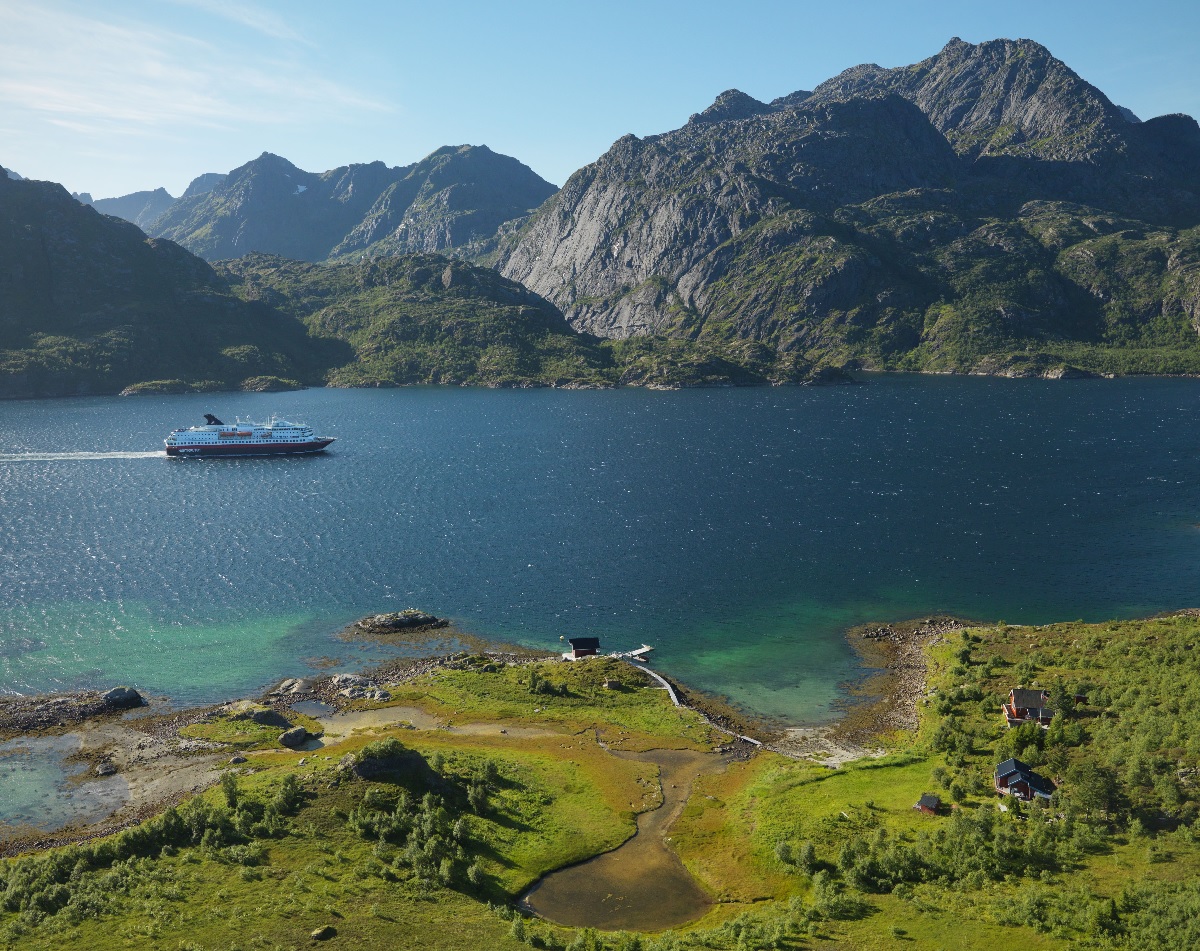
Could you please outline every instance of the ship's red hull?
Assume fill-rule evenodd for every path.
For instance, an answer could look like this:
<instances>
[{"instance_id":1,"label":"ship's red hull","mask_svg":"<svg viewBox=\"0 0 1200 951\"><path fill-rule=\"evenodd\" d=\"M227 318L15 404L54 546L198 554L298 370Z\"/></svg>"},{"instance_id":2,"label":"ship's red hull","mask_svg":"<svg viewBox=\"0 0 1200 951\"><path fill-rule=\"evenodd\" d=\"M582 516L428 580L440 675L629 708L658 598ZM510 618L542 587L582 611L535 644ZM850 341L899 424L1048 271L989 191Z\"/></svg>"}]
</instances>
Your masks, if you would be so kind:
<instances>
[{"instance_id":1,"label":"ship's red hull","mask_svg":"<svg viewBox=\"0 0 1200 951\"><path fill-rule=\"evenodd\" d=\"M263 456L322 453L335 439L320 439L302 443L250 444L222 443L224 444L168 446L165 454L174 457L218 457Z\"/></svg>"}]
</instances>

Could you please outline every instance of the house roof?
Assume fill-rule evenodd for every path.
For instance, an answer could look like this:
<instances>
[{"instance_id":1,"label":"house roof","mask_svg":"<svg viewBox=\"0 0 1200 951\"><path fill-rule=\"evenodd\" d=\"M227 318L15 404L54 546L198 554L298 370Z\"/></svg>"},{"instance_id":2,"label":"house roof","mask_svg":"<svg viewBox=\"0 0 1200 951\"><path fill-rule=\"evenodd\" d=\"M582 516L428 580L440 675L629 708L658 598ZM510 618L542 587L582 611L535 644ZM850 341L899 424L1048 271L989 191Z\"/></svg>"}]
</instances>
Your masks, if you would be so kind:
<instances>
[{"instance_id":1,"label":"house roof","mask_svg":"<svg viewBox=\"0 0 1200 951\"><path fill-rule=\"evenodd\" d=\"M1015 772L1021 772L1028 773L1032 771L1028 765L1017 759L1011 758L997 765L995 772L995 777L1000 778Z\"/></svg>"},{"instance_id":2,"label":"house roof","mask_svg":"<svg viewBox=\"0 0 1200 951\"><path fill-rule=\"evenodd\" d=\"M923 794L917 802L917 807L930 809L935 811L939 809L941 804L940 797L930 794Z\"/></svg>"},{"instance_id":3,"label":"house roof","mask_svg":"<svg viewBox=\"0 0 1200 951\"><path fill-rule=\"evenodd\" d=\"M1017 774L1019 780L1024 781L1032 790L1048 797L1053 791L1054 787L1052 782L1033 771L1027 764L1012 757L997 766L995 770L995 778L999 780L1014 774Z\"/></svg>"},{"instance_id":4,"label":"house roof","mask_svg":"<svg viewBox=\"0 0 1200 951\"><path fill-rule=\"evenodd\" d=\"M1051 796L1054 791L1054 784L1048 779L1036 773L1031 772L1024 777L1031 789L1037 793L1047 797Z\"/></svg>"},{"instance_id":5,"label":"house roof","mask_svg":"<svg viewBox=\"0 0 1200 951\"><path fill-rule=\"evenodd\" d=\"M583 649L599 649L600 641L598 637L575 637L568 638L568 642L571 647L576 650Z\"/></svg>"},{"instance_id":6,"label":"house roof","mask_svg":"<svg viewBox=\"0 0 1200 951\"><path fill-rule=\"evenodd\" d=\"M1045 706L1049 698L1044 690L1039 690L1020 688L1015 688L1010 693L1012 706L1016 708L1041 708Z\"/></svg>"}]
</instances>

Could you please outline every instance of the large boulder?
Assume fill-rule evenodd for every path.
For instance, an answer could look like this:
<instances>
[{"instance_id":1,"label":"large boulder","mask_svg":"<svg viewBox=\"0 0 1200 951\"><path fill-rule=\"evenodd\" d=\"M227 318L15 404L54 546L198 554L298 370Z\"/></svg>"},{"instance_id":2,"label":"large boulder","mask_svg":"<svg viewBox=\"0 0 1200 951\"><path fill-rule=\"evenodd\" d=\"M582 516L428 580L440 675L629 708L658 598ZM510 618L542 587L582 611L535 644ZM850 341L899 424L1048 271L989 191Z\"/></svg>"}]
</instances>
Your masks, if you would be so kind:
<instances>
[{"instance_id":1,"label":"large boulder","mask_svg":"<svg viewBox=\"0 0 1200 951\"><path fill-rule=\"evenodd\" d=\"M279 738L280 745L292 749L299 749L307 742L310 737L309 733L303 726L297 726L282 733Z\"/></svg>"},{"instance_id":2,"label":"large boulder","mask_svg":"<svg viewBox=\"0 0 1200 951\"><path fill-rule=\"evenodd\" d=\"M117 686L103 693L101 698L107 705L121 709L126 709L138 707L144 704L143 698L136 689L126 686Z\"/></svg>"},{"instance_id":3,"label":"large boulder","mask_svg":"<svg viewBox=\"0 0 1200 951\"><path fill-rule=\"evenodd\" d=\"M425 761L413 751L408 749L393 736L367 744L358 754L347 754L339 764L339 769L349 771L360 779L372 780L401 773L411 773L424 765Z\"/></svg>"},{"instance_id":4,"label":"large boulder","mask_svg":"<svg viewBox=\"0 0 1200 951\"><path fill-rule=\"evenodd\" d=\"M306 679L293 678L284 680L271 693L275 695L300 695L312 693L312 682Z\"/></svg>"}]
</instances>

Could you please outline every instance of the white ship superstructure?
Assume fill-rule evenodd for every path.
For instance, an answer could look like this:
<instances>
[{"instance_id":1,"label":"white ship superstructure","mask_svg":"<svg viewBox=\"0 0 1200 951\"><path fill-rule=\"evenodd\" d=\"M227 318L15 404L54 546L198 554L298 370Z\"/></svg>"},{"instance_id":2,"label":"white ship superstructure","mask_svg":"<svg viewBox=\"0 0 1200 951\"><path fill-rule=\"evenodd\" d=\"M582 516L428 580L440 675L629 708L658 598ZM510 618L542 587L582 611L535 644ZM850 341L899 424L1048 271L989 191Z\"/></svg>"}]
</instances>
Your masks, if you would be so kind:
<instances>
[{"instance_id":1,"label":"white ship superstructure","mask_svg":"<svg viewBox=\"0 0 1200 951\"><path fill-rule=\"evenodd\" d=\"M263 423L238 420L233 425L227 424L207 413L205 425L176 430L165 439L167 456L226 456L295 454L321 452L334 441L334 437L316 436L311 427L274 417Z\"/></svg>"}]
</instances>

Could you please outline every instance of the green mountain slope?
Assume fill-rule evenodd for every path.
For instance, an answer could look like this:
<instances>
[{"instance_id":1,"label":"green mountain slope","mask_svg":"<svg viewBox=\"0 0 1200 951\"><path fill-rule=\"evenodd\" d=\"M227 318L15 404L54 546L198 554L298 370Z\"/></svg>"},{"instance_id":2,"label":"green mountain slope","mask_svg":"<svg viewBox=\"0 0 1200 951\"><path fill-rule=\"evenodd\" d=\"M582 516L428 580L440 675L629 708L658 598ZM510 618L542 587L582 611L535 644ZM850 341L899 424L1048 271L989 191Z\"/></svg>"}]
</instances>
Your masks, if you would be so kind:
<instances>
[{"instance_id":1,"label":"green mountain slope","mask_svg":"<svg viewBox=\"0 0 1200 951\"><path fill-rule=\"evenodd\" d=\"M353 348L353 360L330 370L329 382L342 386L441 383L517 386L538 383L604 383L603 357L594 342L571 330L554 306L493 271L435 255L388 257L352 264L314 264L255 254L217 264L217 269L246 300L261 302L298 320L316 340L347 341Z\"/></svg>"},{"instance_id":2,"label":"green mountain slope","mask_svg":"<svg viewBox=\"0 0 1200 951\"><path fill-rule=\"evenodd\" d=\"M435 254L384 257L354 263L315 264L256 254L217 264L218 271L245 300L267 305L302 322L315 341L350 344L353 359L331 368L326 378L334 386L441 384L589 387L619 385L678 386L844 383L845 375L746 341L727 344L682 341L602 341L573 330L553 305L494 271Z\"/></svg>"},{"instance_id":3,"label":"green mountain slope","mask_svg":"<svg viewBox=\"0 0 1200 951\"><path fill-rule=\"evenodd\" d=\"M233 295L207 264L170 242L150 240L136 227L76 202L59 184L31 181L14 181L0 175L0 397L49 396L113 392L149 380L205 381L224 386L238 386L247 378L267 375L314 381L332 356L310 342L300 325L269 308L248 304Z\"/></svg>"}]
</instances>

